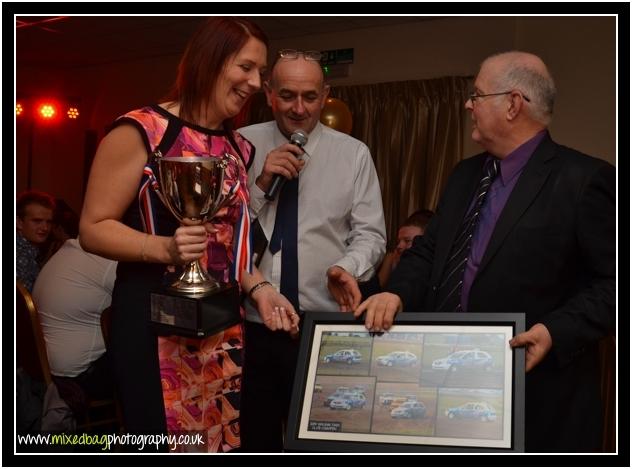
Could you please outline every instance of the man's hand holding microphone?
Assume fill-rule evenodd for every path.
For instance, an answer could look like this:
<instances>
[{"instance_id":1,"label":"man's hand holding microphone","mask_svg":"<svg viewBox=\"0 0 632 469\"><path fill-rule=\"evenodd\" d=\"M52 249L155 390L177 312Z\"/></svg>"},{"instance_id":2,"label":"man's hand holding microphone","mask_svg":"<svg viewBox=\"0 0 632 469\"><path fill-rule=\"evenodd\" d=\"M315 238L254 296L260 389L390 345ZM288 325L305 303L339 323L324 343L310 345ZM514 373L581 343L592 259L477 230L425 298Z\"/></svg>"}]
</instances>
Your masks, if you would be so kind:
<instances>
[{"instance_id":1,"label":"man's hand holding microphone","mask_svg":"<svg viewBox=\"0 0 632 469\"><path fill-rule=\"evenodd\" d=\"M280 191L285 181L291 179L296 178L306 163L300 157L304 152L303 148L307 141L307 136L305 132L298 130L290 136L290 142L284 144L270 151L267 156L261 173L256 181L257 186L266 193L265 196L267 200L274 200Z\"/></svg>"}]
</instances>

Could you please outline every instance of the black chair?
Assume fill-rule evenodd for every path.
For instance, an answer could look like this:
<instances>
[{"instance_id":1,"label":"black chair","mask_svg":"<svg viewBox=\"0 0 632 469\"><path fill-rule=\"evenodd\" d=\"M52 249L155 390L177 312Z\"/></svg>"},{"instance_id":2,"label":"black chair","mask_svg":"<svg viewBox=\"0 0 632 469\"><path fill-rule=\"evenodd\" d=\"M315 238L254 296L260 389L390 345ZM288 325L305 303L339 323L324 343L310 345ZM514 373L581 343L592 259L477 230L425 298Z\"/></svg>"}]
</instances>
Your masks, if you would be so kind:
<instances>
[{"instance_id":1,"label":"black chair","mask_svg":"<svg viewBox=\"0 0 632 469\"><path fill-rule=\"evenodd\" d=\"M40 325L38 313L30 293L18 280L16 286L16 353L17 367L21 366L27 373L30 377L43 383L48 386L52 381L43 334Z\"/></svg>"}]
</instances>

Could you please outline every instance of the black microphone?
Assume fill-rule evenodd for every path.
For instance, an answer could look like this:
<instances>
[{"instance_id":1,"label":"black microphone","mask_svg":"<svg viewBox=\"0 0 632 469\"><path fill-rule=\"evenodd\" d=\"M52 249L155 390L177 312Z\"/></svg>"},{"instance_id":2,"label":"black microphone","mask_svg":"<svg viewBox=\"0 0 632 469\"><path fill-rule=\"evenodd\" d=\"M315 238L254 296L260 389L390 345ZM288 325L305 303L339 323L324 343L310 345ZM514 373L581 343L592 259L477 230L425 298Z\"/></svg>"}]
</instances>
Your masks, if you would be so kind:
<instances>
[{"instance_id":1,"label":"black microphone","mask_svg":"<svg viewBox=\"0 0 632 469\"><path fill-rule=\"evenodd\" d=\"M285 177L279 174L276 174L273 179L271 184L268 190L265 194L265 198L270 201L274 200L277 194L287 180ZM295 145L302 149L307 144L308 138L304 131L300 130L297 130L291 134L290 139L290 143Z\"/></svg>"}]
</instances>

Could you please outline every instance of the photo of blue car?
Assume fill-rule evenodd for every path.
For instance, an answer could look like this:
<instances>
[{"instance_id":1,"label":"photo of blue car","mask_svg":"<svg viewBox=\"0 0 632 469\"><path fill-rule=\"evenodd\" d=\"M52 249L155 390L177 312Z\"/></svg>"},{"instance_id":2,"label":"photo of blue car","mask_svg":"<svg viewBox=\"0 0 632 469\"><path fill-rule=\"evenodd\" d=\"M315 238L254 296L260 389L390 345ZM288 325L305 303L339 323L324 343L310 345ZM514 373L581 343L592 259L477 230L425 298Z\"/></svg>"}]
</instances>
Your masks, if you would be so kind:
<instances>
[{"instance_id":1,"label":"photo of blue car","mask_svg":"<svg viewBox=\"0 0 632 469\"><path fill-rule=\"evenodd\" d=\"M485 422L496 420L496 411L491 405L485 402L469 402L457 407L452 407L445 410L445 415L450 419L458 418L465 419L476 419Z\"/></svg>"},{"instance_id":2,"label":"photo of blue car","mask_svg":"<svg viewBox=\"0 0 632 469\"><path fill-rule=\"evenodd\" d=\"M323 358L323 362L326 363L334 362L352 364L360 363L362 360L362 356L360 352L354 349L342 349L344 350L339 350L334 353L325 355Z\"/></svg>"}]
</instances>

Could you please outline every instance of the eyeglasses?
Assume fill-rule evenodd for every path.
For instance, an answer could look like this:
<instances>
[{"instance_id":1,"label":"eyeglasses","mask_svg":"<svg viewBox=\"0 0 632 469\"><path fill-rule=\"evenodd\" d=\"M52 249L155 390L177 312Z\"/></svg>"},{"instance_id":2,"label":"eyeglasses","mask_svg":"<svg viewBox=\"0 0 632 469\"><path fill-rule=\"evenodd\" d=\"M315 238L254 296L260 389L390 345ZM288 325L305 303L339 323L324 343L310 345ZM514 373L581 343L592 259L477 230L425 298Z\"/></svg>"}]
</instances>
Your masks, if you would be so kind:
<instances>
[{"instance_id":1,"label":"eyeglasses","mask_svg":"<svg viewBox=\"0 0 632 469\"><path fill-rule=\"evenodd\" d=\"M292 49L282 49L278 51L278 57L285 59L297 59L299 55L303 55L305 60L310 60L319 62L322 58L323 54L319 51L312 50L304 51Z\"/></svg>"},{"instance_id":2,"label":"eyeglasses","mask_svg":"<svg viewBox=\"0 0 632 469\"><path fill-rule=\"evenodd\" d=\"M514 92L514 90L510 90L510 91L501 92L497 93L483 94L477 94L473 92L469 94L469 99L474 105L478 98L482 98L490 96L494 96L505 95L510 94ZM519 91L518 91L525 101L530 102L531 100L523 93Z\"/></svg>"}]
</instances>

